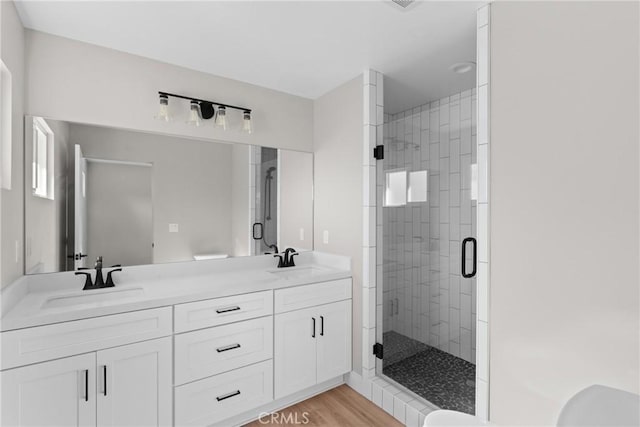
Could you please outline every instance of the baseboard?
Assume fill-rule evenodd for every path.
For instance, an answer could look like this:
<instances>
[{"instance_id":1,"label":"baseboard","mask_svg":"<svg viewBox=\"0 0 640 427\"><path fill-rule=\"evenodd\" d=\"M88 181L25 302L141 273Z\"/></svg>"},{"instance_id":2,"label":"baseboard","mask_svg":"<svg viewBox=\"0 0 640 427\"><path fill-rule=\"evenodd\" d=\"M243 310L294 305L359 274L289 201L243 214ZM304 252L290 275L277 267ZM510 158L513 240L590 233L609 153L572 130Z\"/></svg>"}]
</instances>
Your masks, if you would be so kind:
<instances>
[{"instance_id":1,"label":"baseboard","mask_svg":"<svg viewBox=\"0 0 640 427\"><path fill-rule=\"evenodd\" d=\"M307 399L327 391L345 383L345 376L340 376L316 385L286 397L275 400L267 404L225 420L216 426L224 427L235 426L241 426L250 422L257 420L261 415L268 414L279 411Z\"/></svg>"}]
</instances>

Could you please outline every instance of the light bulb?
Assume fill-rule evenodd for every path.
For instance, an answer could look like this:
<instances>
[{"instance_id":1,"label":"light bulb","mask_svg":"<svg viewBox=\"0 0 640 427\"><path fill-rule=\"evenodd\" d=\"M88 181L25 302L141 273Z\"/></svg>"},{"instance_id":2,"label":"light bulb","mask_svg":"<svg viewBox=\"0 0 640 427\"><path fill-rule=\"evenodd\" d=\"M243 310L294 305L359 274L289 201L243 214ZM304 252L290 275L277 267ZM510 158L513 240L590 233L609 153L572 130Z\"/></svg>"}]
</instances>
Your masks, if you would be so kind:
<instances>
[{"instance_id":1,"label":"light bulb","mask_svg":"<svg viewBox=\"0 0 640 427\"><path fill-rule=\"evenodd\" d=\"M168 96L164 94L161 94L160 97L159 111L157 116L155 117L157 120L167 122L171 121L171 118L169 113L168 100Z\"/></svg>"},{"instance_id":2,"label":"light bulb","mask_svg":"<svg viewBox=\"0 0 640 427\"><path fill-rule=\"evenodd\" d=\"M215 120L215 125L220 126L223 130L227 130L226 107L224 106L220 106L219 105L217 114Z\"/></svg>"},{"instance_id":3,"label":"light bulb","mask_svg":"<svg viewBox=\"0 0 640 427\"><path fill-rule=\"evenodd\" d=\"M199 105L197 101L191 101L190 106L189 118L188 119L186 123L190 125L198 127L201 126L202 122L201 118L200 113Z\"/></svg>"},{"instance_id":4,"label":"light bulb","mask_svg":"<svg viewBox=\"0 0 640 427\"><path fill-rule=\"evenodd\" d=\"M243 125L242 129L244 133L250 134L254 131L253 130L250 111L244 111L243 114Z\"/></svg>"}]
</instances>

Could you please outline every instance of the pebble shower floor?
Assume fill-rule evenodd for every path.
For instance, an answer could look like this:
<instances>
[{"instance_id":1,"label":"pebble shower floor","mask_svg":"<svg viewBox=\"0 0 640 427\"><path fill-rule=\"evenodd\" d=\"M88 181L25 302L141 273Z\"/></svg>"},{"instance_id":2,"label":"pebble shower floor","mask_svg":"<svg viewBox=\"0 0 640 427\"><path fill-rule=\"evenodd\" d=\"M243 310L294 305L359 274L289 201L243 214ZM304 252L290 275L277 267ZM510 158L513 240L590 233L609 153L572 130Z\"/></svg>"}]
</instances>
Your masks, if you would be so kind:
<instances>
[{"instance_id":1,"label":"pebble shower floor","mask_svg":"<svg viewBox=\"0 0 640 427\"><path fill-rule=\"evenodd\" d=\"M471 414L475 414L475 365L443 351L402 335L393 331L384 333L385 355L383 361L383 374L398 383L442 409L454 410Z\"/></svg>"}]
</instances>

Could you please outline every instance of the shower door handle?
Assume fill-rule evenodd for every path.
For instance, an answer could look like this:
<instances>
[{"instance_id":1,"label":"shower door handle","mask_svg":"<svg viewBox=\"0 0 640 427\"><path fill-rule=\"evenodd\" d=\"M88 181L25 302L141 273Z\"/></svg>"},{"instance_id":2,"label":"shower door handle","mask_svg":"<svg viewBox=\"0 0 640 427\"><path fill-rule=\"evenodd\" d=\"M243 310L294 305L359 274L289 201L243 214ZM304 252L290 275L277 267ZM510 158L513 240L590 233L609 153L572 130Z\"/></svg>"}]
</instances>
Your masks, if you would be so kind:
<instances>
[{"instance_id":1,"label":"shower door handle","mask_svg":"<svg viewBox=\"0 0 640 427\"><path fill-rule=\"evenodd\" d=\"M252 229L252 238L255 240L260 240L263 238L264 230L264 226L262 223L258 222L253 224Z\"/></svg>"},{"instance_id":2,"label":"shower door handle","mask_svg":"<svg viewBox=\"0 0 640 427\"><path fill-rule=\"evenodd\" d=\"M462 277L467 278L471 278L476 275L477 267L477 242L475 238L471 237L466 237L462 242L461 267L461 271ZM469 273L466 272L466 251L467 243L471 243L473 252L472 255L472 271Z\"/></svg>"}]
</instances>

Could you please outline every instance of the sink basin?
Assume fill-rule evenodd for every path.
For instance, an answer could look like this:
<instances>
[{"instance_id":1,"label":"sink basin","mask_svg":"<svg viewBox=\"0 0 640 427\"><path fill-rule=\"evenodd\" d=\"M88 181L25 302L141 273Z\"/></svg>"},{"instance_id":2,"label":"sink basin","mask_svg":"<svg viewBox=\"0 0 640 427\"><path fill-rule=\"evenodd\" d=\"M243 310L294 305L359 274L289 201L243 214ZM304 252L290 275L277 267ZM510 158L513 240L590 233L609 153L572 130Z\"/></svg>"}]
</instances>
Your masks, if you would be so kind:
<instances>
[{"instance_id":1,"label":"sink basin","mask_svg":"<svg viewBox=\"0 0 640 427\"><path fill-rule=\"evenodd\" d=\"M42 308L49 308L64 307L83 304L99 303L118 300L126 298L141 296L144 294L144 289L140 287L141 288L125 288L123 289L113 288L102 290L92 290L77 292L70 294L53 297L49 298L43 303Z\"/></svg>"},{"instance_id":2,"label":"sink basin","mask_svg":"<svg viewBox=\"0 0 640 427\"><path fill-rule=\"evenodd\" d=\"M270 273L282 278L289 279L293 279L305 277L312 277L316 275L322 274L326 274L327 269L317 267L313 266L303 266L299 267L290 267L273 270L269 271Z\"/></svg>"}]
</instances>

